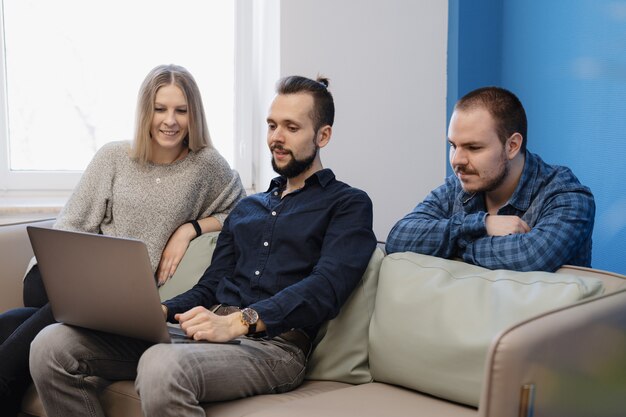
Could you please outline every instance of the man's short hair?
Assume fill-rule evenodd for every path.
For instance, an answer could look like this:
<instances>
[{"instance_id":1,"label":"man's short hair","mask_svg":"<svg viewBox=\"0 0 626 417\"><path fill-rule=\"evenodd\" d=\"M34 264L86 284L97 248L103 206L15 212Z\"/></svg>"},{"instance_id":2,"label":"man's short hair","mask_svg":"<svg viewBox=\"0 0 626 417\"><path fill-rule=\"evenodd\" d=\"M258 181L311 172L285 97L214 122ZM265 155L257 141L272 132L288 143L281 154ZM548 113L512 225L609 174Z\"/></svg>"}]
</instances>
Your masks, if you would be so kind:
<instances>
[{"instance_id":1,"label":"man's short hair","mask_svg":"<svg viewBox=\"0 0 626 417\"><path fill-rule=\"evenodd\" d=\"M312 95L314 100L313 110L310 116L313 121L315 132L321 127L327 125L333 126L334 120L334 112L335 114L334 101L332 95L328 90L329 81L327 78L319 76L314 80L300 76L287 76L278 81L276 89L277 93L283 95L301 93L307 93Z\"/></svg>"},{"instance_id":2,"label":"man's short hair","mask_svg":"<svg viewBox=\"0 0 626 417\"><path fill-rule=\"evenodd\" d=\"M507 139L515 133L519 133L523 138L521 147L521 151L525 153L527 138L527 120L525 111L521 102L515 94L503 88L492 86L477 89L470 92L457 101L453 110L470 110L476 108L483 108L489 112L494 119L497 133L502 143L505 144Z\"/></svg>"}]
</instances>

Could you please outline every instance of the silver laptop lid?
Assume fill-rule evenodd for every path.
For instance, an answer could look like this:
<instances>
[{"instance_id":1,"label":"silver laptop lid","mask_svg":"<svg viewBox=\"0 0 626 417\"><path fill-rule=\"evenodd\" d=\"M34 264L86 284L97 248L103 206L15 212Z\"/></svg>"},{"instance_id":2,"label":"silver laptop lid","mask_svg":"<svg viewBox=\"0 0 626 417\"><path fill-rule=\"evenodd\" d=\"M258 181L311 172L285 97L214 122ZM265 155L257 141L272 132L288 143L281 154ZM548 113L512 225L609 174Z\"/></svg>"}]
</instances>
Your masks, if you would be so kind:
<instances>
[{"instance_id":1,"label":"silver laptop lid","mask_svg":"<svg viewBox=\"0 0 626 417\"><path fill-rule=\"evenodd\" d=\"M138 240L28 226L27 230L41 273L55 319L60 322L154 342L169 342L170 340L161 307L156 284L145 244Z\"/></svg>"}]
</instances>

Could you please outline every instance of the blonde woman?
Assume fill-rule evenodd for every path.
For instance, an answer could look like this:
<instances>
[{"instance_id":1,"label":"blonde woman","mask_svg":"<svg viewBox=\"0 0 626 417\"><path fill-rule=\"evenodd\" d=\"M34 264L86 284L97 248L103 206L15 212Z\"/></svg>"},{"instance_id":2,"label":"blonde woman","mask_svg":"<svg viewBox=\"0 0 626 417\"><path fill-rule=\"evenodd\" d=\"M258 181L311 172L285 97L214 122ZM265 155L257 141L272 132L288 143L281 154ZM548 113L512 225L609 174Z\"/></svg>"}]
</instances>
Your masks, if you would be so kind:
<instances>
[{"instance_id":1,"label":"blonde woman","mask_svg":"<svg viewBox=\"0 0 626 417\"><path fill-rule=\"evenodd\" d=\"M173 275L191 240L203 233L221 230L223 222L234 206L245 194L238 175L212 146L199 90L191 74L183 66L163 65L155 68L148 74L140 88L137 107L135 135L132 142L110 142L98 151L83 174L79 183L55 223L54 228L140 239L146 243L157 283L162 285ZM30 342L43 327L54 322L36 264L26 276L24 286L24 302L27 307L8 311L0 316L0 409L16 410L24 390L30 381L28 359Z\"/></svg>"}]
</instances>

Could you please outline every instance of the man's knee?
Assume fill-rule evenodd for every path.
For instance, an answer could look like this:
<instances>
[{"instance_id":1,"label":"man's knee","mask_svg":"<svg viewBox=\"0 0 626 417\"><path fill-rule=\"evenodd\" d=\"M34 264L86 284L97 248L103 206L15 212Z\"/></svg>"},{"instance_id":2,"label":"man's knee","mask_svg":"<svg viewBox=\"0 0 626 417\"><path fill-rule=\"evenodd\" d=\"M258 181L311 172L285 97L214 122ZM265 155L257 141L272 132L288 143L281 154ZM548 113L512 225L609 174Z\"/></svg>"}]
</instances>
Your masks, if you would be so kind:
<instances>
[{"instance_id":1,"label":"man's knee","mask_svg":"<svg viewBox=\"0 0 626 417\"><path fill-rule=\"evenodd\" d=\"M185 371L189 357L185 354L184 349L177 349L173 345L163 344L157 344L145 351L141 357L138 365L135 386L140 396L144 410L157 409L171 403L174 399L179 400L180 390L188 391L188 372Z\"/></svg>"},{"instance_id":2,"label":"man's knee","mask_svg":"<svg viewBox=\"0 0 626 417\"><path fill-rule=\"evenodd\" d=\"M67 362L67 359L63 359L59 356L69 357L69 347L72 345L68 332L69 328L61 324L54 324L44 328L35 338L31 344L29 363L31 374L34 380L41 376L45 377L47 368L53 363Z\"/></svg>"},{"instance_id":3,"label":"man's knee","mask_svg":"<svg viewBox=\"0 0 626 417\"><path fill-rule=\"evenodd\" d=\"M171 382L179 380L180 375L184 373L185 363L188 358L183 350L174 348L174 345L164 344L158 344L152 346L143 353L139 361L137 371L138 375L136 380L137 390L144 389L167 385ZM159 381L159 384L151 384L155 381Z\"/></svg>"}]
</instances>

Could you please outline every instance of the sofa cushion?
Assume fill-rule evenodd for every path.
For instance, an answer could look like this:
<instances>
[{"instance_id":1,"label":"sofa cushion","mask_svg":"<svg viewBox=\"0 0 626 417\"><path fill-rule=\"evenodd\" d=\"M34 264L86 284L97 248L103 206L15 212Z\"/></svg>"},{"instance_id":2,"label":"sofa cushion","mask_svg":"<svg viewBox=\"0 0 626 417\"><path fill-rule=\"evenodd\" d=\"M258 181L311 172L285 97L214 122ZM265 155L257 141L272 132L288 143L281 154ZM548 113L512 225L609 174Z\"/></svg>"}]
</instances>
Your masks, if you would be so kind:
<instances>
[{"instance_id":1,"label":"sofa cushion","mask_svg":"<svg viewBox=\"0 0 626 417\"><path fill-rule=\"evenodd\" d=\"M461 262L412 253L398 253L387 256L382 262L375 310L370 327L370 367L374 380L396 384L462 403L477 406L481 392L486 355L491 342L499 332L516 323L549 310L573 303L586 297L603 293L601 282L596 279L543 272L519 272L500 270L490 270Z\"/></svg>"},{"instance_id":2,"label":"sofa cushion","mask_svg":"<svg viewBox=\"0 0 626 417\"><path fill-rule=\"evenodd\" d=\"M388 417L478 417L477 409L446 401L399 387L374 382L350 387L288 402L261 409L255 412L245 415L245 417ZM210 415L218 415L222 417L222 413Z\"/></svg>"},{"instance_id":3,"label":"sofa cushion","mask_svg":"<svg viewBox=\"0 0 626 417\"><path fill-rule=\"evenodd\" d=\"M372 380L369 369L368 360L368 339L369 323L373 312L379 271L384 254L380 248L376 248L371 258L367 268L360 282L342 308L339 315L328 322L324 328L320 330L315 342L316 346L308 361L306 379L330 380L356 384L366 383Z\"/></svg>"},{"instance_id":4,"label":"sofa cushion","mask_svg":"<svg viewBox=\"0 0 626 417\"><path fill-rule=\"evenodd\" d=\"M202 235L192 240L173 277L160 287L159 292L162 302L182 293L194 286L210 264L214 250L216 245L219 232L210 232Z\"/></svg>"},{"instance_id":5,"label":"sofa cushion","mask_svg":"<svg viewBox=\"0 0 626 417\"><path fill-rule=\"evenodd\" d=\"M207 416L234 417L243 417L253 412L289 402L319 395L331 391L345 389L351 385L330 381L306 381L294 390L286 393L276 394L259 395L235 400L202 404ZM117 381L105 388L100 395L100 401L105 412L108 417L143 417L140 400L134 386L134 381ZM22 415L26 416L46 417L45 412L35 390L34 385L31 384L24 398L22 405Z\"/></svg>"},{"instance_id":6,"label":"sofa cushion","mask_svg":"<svg viewBox=\"0 0 626 417\"><path fill-rule=\"evenodd\" d=\"M203 404L207 417L246 417L262 410L268 410L268 415L273 416L271 410L278 406L310 398L315 398L326 393L336 391L341 391L353 387L347 384L331 381L304 381L299 387L292 391L278 394L269 394L252 396L235 400Z\"/></svg>"}]
</instances>

